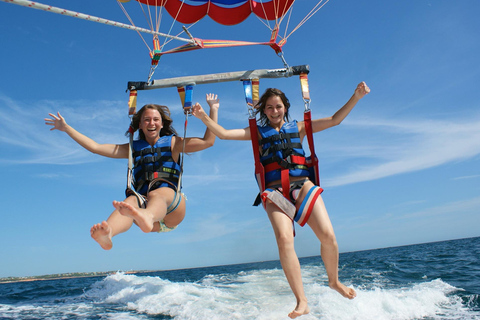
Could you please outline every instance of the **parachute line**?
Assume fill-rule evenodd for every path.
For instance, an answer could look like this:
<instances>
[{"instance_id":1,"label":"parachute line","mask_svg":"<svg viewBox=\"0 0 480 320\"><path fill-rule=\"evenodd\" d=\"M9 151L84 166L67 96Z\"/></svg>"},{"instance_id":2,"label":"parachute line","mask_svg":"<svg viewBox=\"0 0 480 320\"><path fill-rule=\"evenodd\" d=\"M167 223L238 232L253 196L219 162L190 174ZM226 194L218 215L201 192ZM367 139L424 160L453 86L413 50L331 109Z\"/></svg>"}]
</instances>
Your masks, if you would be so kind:
<instances>
[{"instance_id":1,"label":"parachute line","mask_svg":"<svg viewBox=\"0 0 480 320\"><path fill-rule=\"evenodd\" d=\"M119 0L117 0L117 2L120 7L124 13L127 18L130 22L132 26L136 26L135 25L133 21L123 5ZM138 34L148 49L150 51L151 51L150 47L147 43L143 36L142 35L138 30L137 32Z\"/></svg>"},{"instance_id":2,"label":"parachute line","mask_svg":"<svg viewBox=\"0 0 480 320\"><path fill-rule=\"evenodd\" d=\"M302 26L314 15L330 1L331 0L319 0L319 1L312 9L300 22L286 37L287 38L289 37Z\"/></svg>"},{"instance_id":3,"label":"parachute line","mask_svg":"<svg viewBox=\"0 0 480 320\"><path fill-rule=\"evenodd\" d=\"M54 13L68 16L80 19L104 24L144 33L151 34L164 37L169 38L188 43L192 43L192 40L190 39L183 38L169 35L164 33L152 31L147 29L134 26L122 23L115 21L102 18L81 13L64 9L26 0L0 0L0 1L13 4Z\"/></svg>"}]
</instances>

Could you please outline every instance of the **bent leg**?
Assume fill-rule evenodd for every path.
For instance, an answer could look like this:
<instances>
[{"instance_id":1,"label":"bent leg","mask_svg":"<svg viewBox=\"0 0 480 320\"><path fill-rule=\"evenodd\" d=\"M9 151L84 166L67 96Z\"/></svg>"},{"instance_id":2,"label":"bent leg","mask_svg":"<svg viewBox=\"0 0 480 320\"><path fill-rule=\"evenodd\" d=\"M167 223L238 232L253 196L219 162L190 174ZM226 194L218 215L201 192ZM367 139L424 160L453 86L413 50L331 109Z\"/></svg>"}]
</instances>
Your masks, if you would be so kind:
<instances>
[{"instance_id":1,"label":"bent leg","mask_svg":"<svg viewBox=\"0 0 480 320\"><path fill-rule=\"evenodd\" d=\"M311 215L307 223L311 228L321 243L321 256L324 263L329 281L329 286L338 292L343 296L352 300L356 295L355 290L347 287L340 282L338 276L339 251L333 227L329 218L325 205L321 196L319 196L315 204Z\"/></svg>"},{"instance_id":2,"label":"bent leg","mask_svg":"<svg viewBox=\"0 0 480 320\"><path fill-rule=\"evenodd\" d=\"M283 213L277 210L276 206L269 201L268 200L266 207L267 212L273 228L277 243L281 265L291 289L295 296L297 301L296 307L289 315L290 318L294 318L309 313L308 302L304 292L300 264L294 248L294 239L292 227L292 221Z\"/></svg>"},{"instance_id":3,"label":"bent leg","mask_svg":"<svg viewBox=\"0 0 480 320\"><path fill-rule=\"evenodd\" d=\"M122 202L114 201L113 204L121 214L134 220L143 232L151 232L158 228L158 222L164 219L167 214L168 205L174 200L175 192L173 189L166 187L161 187L148 193L148 200L146 208L138 208L135 204L129 203L126 201ZM166 221L166 226L173 227L177 225L182 221L185 214L185 202L182 196L181 202L175 211L171 213L172 217L169 216L169 221Z\"/></svg>"},{"instance_id":4,"label":"bent leg","mask_svg":"<svg viewBox=\"0 0 480 320\"><path fill-rule=\"evenodd\" d=\"M127 231L131 227L134 220L121 214L118 210L114 210L107 220L100 223L93 225L90 231L91 236L104 250L109 250L113 247L112 238L118 234ZM135 205L136 201L133 197L129 197L123 202Z\"/></svg>"}]
</instances>

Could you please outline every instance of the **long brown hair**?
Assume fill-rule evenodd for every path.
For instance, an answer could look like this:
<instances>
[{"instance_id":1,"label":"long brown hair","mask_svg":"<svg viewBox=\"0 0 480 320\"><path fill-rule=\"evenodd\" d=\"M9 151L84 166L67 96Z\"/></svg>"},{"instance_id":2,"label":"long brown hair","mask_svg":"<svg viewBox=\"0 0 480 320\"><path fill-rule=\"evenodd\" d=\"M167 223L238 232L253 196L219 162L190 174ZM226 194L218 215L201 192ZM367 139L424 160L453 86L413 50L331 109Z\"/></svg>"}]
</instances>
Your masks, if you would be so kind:
<instances>
[{"instance_id":1,"label":"long brown hair","mask_svg":"<svg viewBox=\"0 0 480 320\"><path fill-rule=\"evenodd\" d=\"M151 109L156 110L160 113L162 120L163 127L160 131L160 136L171 135L177 135L177 131L173 128L172 123L173 121L170 116L170 112L169 107L155 104L146 104L132 117L131 128L134 132L138 130L140 139L145 140L145 136L143 132L139 127L140 122L143 114L147 109ZM130 134L127 130L126 135Z\"/></svg>"},{"instance_id":2,"label":"long brown hair","mask_svg":"<svg viewBox=\"0 0 480 320\"><path fill-rule=\"evenodd\" d=\"M266 103L269 98L273 96L279 96L282 101L285 107L285 112L284 119L286 122L290 121L289 113L290 103L288 99L284 93L280 89L274 88L267 88L259 100L256 105L256 109L255 114L261 114L259 119L260 125L264 126L269 124L269 120L264 111L266 106Z\"/></svg>"}]
</instances>

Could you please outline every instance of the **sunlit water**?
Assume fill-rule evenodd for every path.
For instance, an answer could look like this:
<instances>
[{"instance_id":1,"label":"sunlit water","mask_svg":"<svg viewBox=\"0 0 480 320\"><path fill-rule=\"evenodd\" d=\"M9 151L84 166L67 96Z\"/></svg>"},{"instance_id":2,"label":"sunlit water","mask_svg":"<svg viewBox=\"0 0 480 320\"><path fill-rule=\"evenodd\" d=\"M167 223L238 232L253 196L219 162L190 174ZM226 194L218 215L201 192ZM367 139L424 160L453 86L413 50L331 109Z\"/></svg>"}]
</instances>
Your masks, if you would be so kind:
<instances>
[{"instance_id":1,"label":"sunlit water","mask_svg":"<svg viewBox=\"0 0 480 320\"><path fill-rule=\"evenodd\" d=\"M119 273L105 277L67 279L0 284L0 319L189 319L288 319L287 314L295 307L295 302L278 261L257 263L137 274ZM314 319L369 319L480 319L480 237L442 242L341 254L340 259L340 277L344 283L355 288L358 295L354 300L345 299L328 287L326 274L320 257L301 258L303 279L311 313L299 319Z\"/></svg>"}]
</instances>

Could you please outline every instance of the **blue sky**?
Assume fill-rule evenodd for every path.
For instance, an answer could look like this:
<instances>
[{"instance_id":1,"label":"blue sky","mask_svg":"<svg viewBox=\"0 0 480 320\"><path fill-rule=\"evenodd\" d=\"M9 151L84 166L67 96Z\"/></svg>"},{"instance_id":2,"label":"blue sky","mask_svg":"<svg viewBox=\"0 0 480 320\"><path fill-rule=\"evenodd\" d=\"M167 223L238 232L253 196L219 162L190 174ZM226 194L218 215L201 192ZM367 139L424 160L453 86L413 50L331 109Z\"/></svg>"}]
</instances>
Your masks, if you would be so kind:
<instances>
[{"instance_id":1,"label":"blue sky","mask_svg":"<svg viewBox=\"0 0 480 320\"><path fill-rule=\"evenodd\" d=\"M70 125L99 142L125 143L124 133L128 126L126 85L128 81L146 81L149 68L148 50L136 32L0 2L0 118L0 164L3 180L3 201L0 229L0 277L115 270L159 270L278 259L277 249L269 221L262 208L251 206L257 192L253 174L253 159L249 142L217 140L213 148L185 157L184 190L188 198L186 218L176 231L165 234L144 234L136 227L114 239L114 249L104 252L89 236L89 227L107 218L113 209L111 202L124 197L127 162L89 154L61 132L50 132L43 120L50 112L60 111ZM325 202L342 252L478 236L480 221L480 71L479 2L475 0L453 2L445 0L377 1L332 0L290 38L284 48L286 60L291 65L309 64L313 118L330 116L347 101L359 81L366 81L373 92L362 100L341 125L317 134L315 138ZM162 78L264 68L282 68L282 62L268 46L203 50L162 57L154 78ZM219 93L221 105L219 122L227 128L246 127L247 118L241 83L233 82L196 86L193 99L205 105L205 93ZM206 18L190 29L195 37L263 41L269 39L269 31L255 17L240 26L224 27L216 25ZM127 19L115 2L45 0L43 3L126 23ZM171 106L176 129L183 134L183 116L176 88L139 92L139 106L152 102ZM268 87L280 87L292 101L292 116L301 118L303 109L298 78L261 80L261 91ZM319 255L319 243L310 229L297 227L296 249L299 256ZM189 118L188 136L202 135L205 127L197 118ZM309 1L298 5L297 15L302 13ZM134 18L143 27L143 18Z\"/></svg>"}]
</instances>

